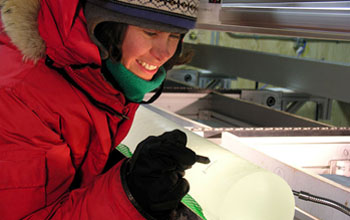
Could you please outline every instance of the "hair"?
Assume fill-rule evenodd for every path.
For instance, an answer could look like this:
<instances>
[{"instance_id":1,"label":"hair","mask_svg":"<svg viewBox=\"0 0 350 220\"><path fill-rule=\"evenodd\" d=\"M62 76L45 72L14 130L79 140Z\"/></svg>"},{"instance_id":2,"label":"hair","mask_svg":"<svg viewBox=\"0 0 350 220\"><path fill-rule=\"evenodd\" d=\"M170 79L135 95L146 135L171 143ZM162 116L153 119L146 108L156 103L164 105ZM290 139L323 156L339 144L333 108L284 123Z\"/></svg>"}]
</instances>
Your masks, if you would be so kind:
<instances>
[{"instance_id":1,"label":"hair","mask_svg":"<svg viewBox=\"0 0 350 220\"><path fill-rule=\"evenodd\" d=\"M97 40L105 47L109 54L109 58L117 62L121 60L122 56L122 52L121 48L125 35L128 24L108 21L100 23L96 26L94 30L94 34ZM182 40L185 34L181 34L181 38L178 45L176 50L173 56L163 65L166 70L170 70L175 65L181 65L190 62L192 56L192 52L188 52L182 53Z\"/></svg>"}]
</instances>

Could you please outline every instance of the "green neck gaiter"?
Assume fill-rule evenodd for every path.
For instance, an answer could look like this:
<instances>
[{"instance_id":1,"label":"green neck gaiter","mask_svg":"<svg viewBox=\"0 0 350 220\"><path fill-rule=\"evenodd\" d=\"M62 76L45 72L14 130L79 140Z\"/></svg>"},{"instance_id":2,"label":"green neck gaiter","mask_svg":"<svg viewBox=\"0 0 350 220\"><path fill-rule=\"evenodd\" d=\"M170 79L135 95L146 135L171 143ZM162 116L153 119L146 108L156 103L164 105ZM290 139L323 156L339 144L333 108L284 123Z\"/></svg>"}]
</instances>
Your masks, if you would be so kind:
<instances>
[{"instance_id":1,"label":"green neck gaiter","mask_svg":"<svg viewBox=\"0 0 350 220\"><path fill-rule=\"evenodd\" d=\"M133 102L141 102L143 99L145 94L159 87L164 80L166 76L166 72L164 68L160 67L158 71L154 76L152 80L148 81L142 79L137 76L124 67L120 62L114 64L111 60L107 60L106 63L107 68L110 72L127 99Z\"/></svg>"}]
</instances>

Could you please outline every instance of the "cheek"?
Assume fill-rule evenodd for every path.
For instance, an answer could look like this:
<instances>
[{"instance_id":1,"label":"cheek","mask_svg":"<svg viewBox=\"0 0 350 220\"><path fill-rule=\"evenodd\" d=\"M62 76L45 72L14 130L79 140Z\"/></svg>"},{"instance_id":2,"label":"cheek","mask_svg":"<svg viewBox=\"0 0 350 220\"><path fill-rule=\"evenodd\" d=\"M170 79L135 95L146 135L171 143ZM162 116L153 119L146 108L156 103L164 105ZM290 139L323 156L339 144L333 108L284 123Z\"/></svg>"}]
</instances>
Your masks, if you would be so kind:
<instances>
[{"instance_id":1,"label":"cheek","mask_svg":"<svg viewBox=\"0 0 350 220\"><path fill-rule=\"evenodd\" d=\"M169 47L170 48L170 52L171 56L169 57L172 57L175 53L179 43L179 40L177 40L173 42L172 41Z\"/></svg>"},{"instance_id":2,"label":"cheek","mask_svg":"<svg viewBox=\"0 0 350 220\"><path fill-rule=\"evenodd\" d=\"M121 62L126 68L130 67L130 66L132 62L136 57L138 52L137 53L137 48L134 47L135 44L131 44L127 41L123 43L122 48L122 55Z\"/></svg>"},{"instance_id":3,"label":"cheek","mask_svg":"<svg viewBox=\"0 0 350 220\"><path fill-rule=\"evenodd\" d=\"M150 48L149 44L150 43L139 37L132 40L125 40L122 45L122 64L127 67L130 67L135 60L145 55L149 49Z\"/></svg>"},{"instance_id":4,"label":"cheek","mask_svg":"<svg viewBox=\"0 0 350 220\"><path fill-rule=\"evenodd\" d=\"M131 58L130 57L128 53L129 52L127 52L124 50L122 50L122 52L121 63L127 68L129 67Z\"/></svg>"}]
</instances>

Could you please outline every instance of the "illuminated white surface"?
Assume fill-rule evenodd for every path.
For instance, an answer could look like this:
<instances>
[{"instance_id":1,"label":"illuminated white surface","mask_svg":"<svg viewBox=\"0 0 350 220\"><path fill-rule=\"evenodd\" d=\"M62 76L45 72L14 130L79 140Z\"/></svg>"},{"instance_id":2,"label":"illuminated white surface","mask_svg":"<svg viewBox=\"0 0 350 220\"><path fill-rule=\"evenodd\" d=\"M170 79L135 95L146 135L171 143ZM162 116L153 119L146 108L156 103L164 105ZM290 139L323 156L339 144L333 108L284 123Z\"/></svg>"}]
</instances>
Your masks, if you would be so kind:
<instances>
[{"instance_id":1,"label":"illuminated white surface","mask_svg":"<svg viewBox=\"0 0 350 220\"><path fill-rule=\"evenodd\" d=\"M295 191L303 191L326 198L331 199L348 206L350 195L350 188L323 177L315 173L316 168L308 169L299 168L301 167L327 165L330 159L350 159L349 154L350 150L349 146L349 137L338 137L334 136L328 137L274 137L258 137L244 138L238 137L229 132L222 132L221 146L259 166L271 171L282 177ZM296 207L304 211L312 216L316 219L349 220L349 217L343 213L333 208L298 199L296 201ZM323 169L319 168L320 172Z\"/></svg>"},{"instance_id":2,"label":"illuminated white surface","mask_svg":"<svg viewBox=\"0 0 350 220\"><path fill-rule=\"evenodd\" d=\"M141 106L136 115L134 123L127 137L123 142L133 150L137 145L141 141L150 135L159 135L167 131L179 129L187 133L188 141L187 146L200 155L210 157L211 163L206 165L196 163L190 170L186 171L186 178L190 183L191 188L189 194L196 199L203 209L205 215L208 220L292 220L294 215L294 197L289 186L282 178L247 161L211 142L195 134L180 127L176 124L157 114Z\"/></svg>"}]
</instances>

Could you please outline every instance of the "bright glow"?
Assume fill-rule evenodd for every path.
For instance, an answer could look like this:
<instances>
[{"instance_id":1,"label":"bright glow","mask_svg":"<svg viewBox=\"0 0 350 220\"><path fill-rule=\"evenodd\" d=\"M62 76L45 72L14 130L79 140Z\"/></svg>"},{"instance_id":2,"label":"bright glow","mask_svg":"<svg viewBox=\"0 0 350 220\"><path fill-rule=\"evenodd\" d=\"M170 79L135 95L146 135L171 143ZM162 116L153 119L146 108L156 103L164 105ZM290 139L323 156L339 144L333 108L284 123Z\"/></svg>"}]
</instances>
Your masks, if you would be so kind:
<instances>
[{"instance_id":1,"label":"bright glow","mask_svg":"<svg viewBox=\"0 0 350 220\"><path fill-rule=\"evenodd\" d=\"M173 122L149 110L141 105L135 117L134 123L128 135L123 143L130 147L135 146L149 135L159 135L166 131L175 129L179 129L187 133L188 141L187 146L200 155L210 157L211 163L206 165L197 163L189 170L186 173L185 177L190 183L190 194L202 207L205 215L208 220L230 220L234 219L255 220L292 220L294 216L294 197L289 186L282 178L247 161L211 142L189 131L183 129Z\"/></svg>"}]
</instances>

